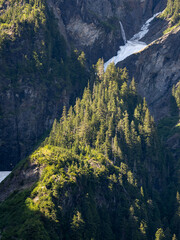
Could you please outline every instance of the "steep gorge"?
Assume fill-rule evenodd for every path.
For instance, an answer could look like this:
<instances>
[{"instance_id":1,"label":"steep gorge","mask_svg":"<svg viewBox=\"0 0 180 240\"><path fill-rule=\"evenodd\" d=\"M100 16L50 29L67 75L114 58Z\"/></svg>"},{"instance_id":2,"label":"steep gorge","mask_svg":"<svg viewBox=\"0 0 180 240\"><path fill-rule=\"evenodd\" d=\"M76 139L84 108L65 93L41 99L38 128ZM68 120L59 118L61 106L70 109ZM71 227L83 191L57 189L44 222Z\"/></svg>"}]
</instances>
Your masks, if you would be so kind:
<instances>
[{"instance_id":1,"label":"steep gorge","mask_svg":"<svg viewBox=\"0 0 180 240\"><path fill-rule=\"evenodd\" d=\"M179 44L180 40L180 28L176 28L175 30L162 36L150 44L147 48L140 52L129 57L120 63L118 63L118 67L127 67L127 68L132 79L133 76L137 80L138 88L140 95L146 98L151 111L156 120L162 119L163 117L171 115L171 103L170 99L172 95L172 86L177 84L180 78L180 48ZM149 35L151 35L151 31L150 29ZM145 36L145 41L147 38Z\"/></svg>"},{"instance_id":2,"label":"steep gorge","mask_svg":"<svg viewBox=\"0 0 180 240\"><path fill-rule=\"evenodd\" d=\"M60 36L51 29L50 47L46 41L47 25L42 27L40 32L36 30L34 47L39 44L34 50L32 56L27 52L25 59L32 60L24 63L27 71L27 63L32 64L31 73L32 79L22 78L22 71L18 65L13 74L3 65L8 76L10 90L6 89L1 108L6 107L6 98L10 99L9 106L14 106L13 119L18 127L17 136L21 136L18 131L30 133L34 123L33 118L29 119L30 126L19 127L28 120L24 116L37 117L38 125L34 132L50 127L51 123L58 114L60 105L64 104L61 120L55 120L49 135L33 153L19 163L7 179L0 184L0 233L2 240L20 239L49 240L53 239L62 240L151 240L175 240L180 238L179 155L174 143L174 134L168 143L172 145L174 157L162 144L163 136L166 141L169 124L163 123L162 127L167 131L161 135L148 108L148 104L156 120L169 116L178 121L178 111L171 113L175 110L170 105L171 100L172 86L177 84L179 76L179 26L174 27L173 31L163 34L168 22L158 18L154 21L150 30L143 40L148 43L152 42L146 49L131 56L118 64L118 66L127 66L129 73L130 79L126 70L117 68L112 63L104 73L103 59L99 59L94 68L94 72L90 75L85 66L84 54L77 51L71 54L71 48L75 47L86 52L86 56L91 53L91 44L99 41L93 24L88 32L89 24L83 11L88 6L81 1L73 2L66 2L61 1L61 7L66 6L67 12L62 14L59 6L52 2L48 3L58 21L53 18L54 26L62 32L67 43L67 47L65 53L60 51L66 47L62 38L58 38L58 42L53 43L53 38ZM90 76L90 82L84 90L82 98L77 98L75 103L69 109L69 102L78 95ZM76 33L81 33L79 39L91 39L85 47L77 43L78 38L73 42ZM177 98L177 103L180 108L180 84L173 91L173 96ZM9 50L11 54L19 52L11 42ZM72 12L73 7L78 12L77 22ZM178 137L178 125L171 131ZM8 119L8 114L1 117L3 124ZM36 91L26 89L31 83ZM50 119L48 126L43 126L45 119ZM30 139L25 134L21 144L27 138L27 146ZM142 96L147 98L148 103L138 95L137 89ZM48 65L43 56L50 56ZM6 58L6 64L12 59L12 67L14 58ZM74 6L80 6L81 14ZM78 30L73 33L74 26L78 26ZM39 43L38 39L44 40L45 44ZM99 11L93 8L93 1L90 10ZM44 109L49 109L48 114ZM11 77L15 72L15 78Z\"/></svg>"},{"instance_id":3,"label":"steep gorge","mask_svg":"<svg viewBox=\"0 0 180 240\"><path fill-rule=\"evenodd\" d=\"M179 119L179 111L175 103L174 98L172 95L172 89L178 86L180 79L180 48L179 44L180 40L180 30L178 16L176 22L173 23L171 19L172 14L169 15L169 19L164 19L164 16L168 10L165 10L160 17L154 20L147 35L142 40L150 44L142 51L130 56L116 65L119 67L125 67L127 68L131 79L135 78L138 87L138 91L141 96L146 98L150 110L158 125L159 123L160 132L165 143L178 161L180 156L179 153L180 142Z\"/></svg>"},{"instance_id":4,"label":"steep gorge","mask_svg":"<svg viewBox=\"0 0 180 240\"><path fill-rule=\"evenodd\" d=\"M82 50L86 53L87 59L90 64L95 63L99 57L103 57L105 61L115 54L120 44L123 44L123 38L121 32L119 21L122 22L128 38L132 37L132 35L138 31L144 22L156 12L161 11L165 8L166 1L160 0L162 1L145 0L141 1L137 0L129 1L115 0L111 1L107 0L86 1L82 0L73 1L65 1L51 0L49 3L58 19L59 26L63 26L64 37L75 47Z\"/></svg>"},{"instance_id":5,"label":"steep gorge","mask_svg":"<svg viewBox=\"0 0 180 240\"><path fill-rule=\"evenodd\" d=\"M126 31L128 37L132 36L140 27L144 21L150 17L154 12L164 9L165 1L120 1L104 1L100 0L96 1L46 1L39 1L35 4L31 2L27 3L24 1L20 4L14 7L12 2L5 0L1 4L1 36L0 95L0 165L2 170L12 169L19 160L25 157L44 134L51 127L54 120L61 112L63 105L69 105L82 90L86 84L88 79L88 74L84 67L78 60L79 55L70 54L76 47L80 51L85 51L88 66L96 62L99 57L110 58L112 54L116 52L120 43L123 43L119 21L121 20Z\"/></svg>"},{"instance_id":6,"label":"steep gorge","mask_svg":"<svg viewBox=\"0 0 180 240\"><path fill-rule=\"evenodd\" d=\"M17 4L15 8L12 2L6 10L5 6L9 4L9 1L4 1L4 8L1 9L1 22L0 65L0 169L5 170L12 169L20 159L24 158L31 151L33 147L51 126L55 118L61 115L62 108L64 105L68 106L78 94L80 95L87 83L89 74L85 68L83 61L78 60L80 53L75 53L68 50L67 44L59 32L54 16L47 7L46 2L40 0L37 4L23 2L23 4ZM22 14L26 11L26 15Z\"/></svg>"}]
</instances>

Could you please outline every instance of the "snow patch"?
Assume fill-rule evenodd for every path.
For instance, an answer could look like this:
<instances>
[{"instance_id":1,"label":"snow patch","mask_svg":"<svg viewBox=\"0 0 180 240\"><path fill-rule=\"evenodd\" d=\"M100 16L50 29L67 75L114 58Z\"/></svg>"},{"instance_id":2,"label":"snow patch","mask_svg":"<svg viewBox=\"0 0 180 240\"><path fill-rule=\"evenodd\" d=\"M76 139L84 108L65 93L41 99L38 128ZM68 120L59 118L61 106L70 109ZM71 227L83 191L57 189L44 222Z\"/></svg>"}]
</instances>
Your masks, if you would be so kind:
<instances>
[{"instance_id":1,"label":"snow patch","mask_svg":"<svg viewBox=\"0 0 180 240\"><path fill-rule=\"evenodd\" d=\"M133 36L130 40L128 40L124 46L120 46L120 50L118 51L116 56L114 56L110 59L104 64L104 71L106 71L108 65L113 62L115 63L115 65L119 62L124 60L125 59L129 56L140 51L144 49L147 45L145 42L139 41L148 33L150 24L154 18L160 14L161 13L155 13L151 18L147 20L143 26L142 26L140 31ZM121 21L120 23L121 27L121 31L123 32L124 31ZM123 35L123 40L125 40L125 31Z\"/></svg>"},{"instance_id":2,"label":"snow patch","mask_svg":"<svg viewBox=\"0 0 180 240\"><path fill-rule=\"evenodd\" d=\"M1 182L12 172L9 171L0 171L0 182Z\"/></svg>"}]
</instances>

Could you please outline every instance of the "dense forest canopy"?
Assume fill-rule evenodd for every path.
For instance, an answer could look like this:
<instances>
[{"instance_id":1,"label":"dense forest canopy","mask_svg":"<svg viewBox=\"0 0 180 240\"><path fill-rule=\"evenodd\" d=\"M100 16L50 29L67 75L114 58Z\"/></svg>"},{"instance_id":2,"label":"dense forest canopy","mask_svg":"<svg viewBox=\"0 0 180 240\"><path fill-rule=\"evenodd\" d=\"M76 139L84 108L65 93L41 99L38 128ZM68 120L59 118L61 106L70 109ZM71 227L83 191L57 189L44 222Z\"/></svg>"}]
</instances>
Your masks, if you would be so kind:
<instances>
[{"instance_id":1,"label":"dense forest canopy","mask_svg":"<svg viewBox=\"0 0 180 240\"><path fill-rule=\"evenodd\" d=\"M178 24L179 26L180 20L180 1L178 0L168 0L166 9L165 10L163 14L163 16L170 20L172 23L173 24Z\"/></svg>"},{"instance_id":2,"label":"dense forest canopy","mask_svg":"<svg viewBox=\"0 0 180 240\"><path fill-rule=\"evenodd\" d=\"M16 191L0 204L0 236L2 240L22 239L47 240L166 240L175 240L180 239L180 197L179 170L180 162L178 153L171 152L163 145L169 136L169 129L173 134L179 131L180 83L173 87L172 96L173 113L170 118L162 120L157 129L154 120L149 111L146 101L137 94L135 79L129 79L127 70L116 68L114 64L110 64L104 73L104 61L100 58L92 71L92 78L84 90L82 98L77 98L75 103L68 108L64 106L61 118L55 120L49 135L32 154L19 164L9 177L8 181L14 181L18 175L29 174L34 166L39 175L39 179L32 185L25 185L22 178L20 192ZM64 88L69 89L77 82L82 83L82 88L86 83L89 75L85 69L85 58L84 53L73 52L69 53L65 42L56 29L57 24L51 13L47 10L45 1L9 1L1 0L0 5L0 34L1 38L0 47L0 53L4 60L1 65L11 82L14 93L17 86L17 76L32 76L22 81L29 81L38 87L50 86L58 89L56 97L60 94ZM179 0L168 0L168 5L162 16L171 21L171 26L179 26ZM26 43L20 50L16 44L22 35L24 44L28 41L32 42L30 50L25 48ZM9 59L15 52L17 53L18 59ZM8 48L10 55L5 54ZM0 187L5 186L5 181Z\"/></svg>"},{"instance_id":3,"label":"dense forest canopy","mask_svg":"<svg viewBox=\"0 0 180 240\"><path fill-rule=\"evenodd\" d=\"M1 170L10 170L14 167L16 163L29 154L42 136L52 127L52 123L55 117L60 116L63 107L61 102L74 103L75 97L81 95L88 80L89 74L84 64L85 57L83 52L76 50L70 50L65 40L59 32L57 20L48 6L46 1L8 1L4 0L0 2L0 143L0 166Z\"/></svg>"},{"instance_id":4,"label":"dense forest canopy","mask_svg":"<svg viewBox=\"0 0 180 240\"><path fill-rule=\"evenodd\" d=\"M179 218L176 212L177 208L170 212L161 206L160 199L170 176L165 167L172 169L171 157L163 151L157 133L154 121L150 114L145 100L141 99L137 94L135 80L128 84L128 75L126 69L115 68L114 64L109 65L106 72L103 71L103 60L100 59L96 66L96 79L92 91L89 85L85 88L82 99L77 99L75 105L67 110L65 106L60 121L55 120L50 134L43 143L27 160L23 168L28 168L28 164L36 163L43 171L39 180L31 190L21 192L12 196L0 206L1 218L2 239L70 239L134 239L175 239L179 234ZM174 185L171 199L178 208L179 194ZM172 224L170 229L168 223L171 216ZM164 206L169 203L164 200Z\"/></svg>"}]
</instances>

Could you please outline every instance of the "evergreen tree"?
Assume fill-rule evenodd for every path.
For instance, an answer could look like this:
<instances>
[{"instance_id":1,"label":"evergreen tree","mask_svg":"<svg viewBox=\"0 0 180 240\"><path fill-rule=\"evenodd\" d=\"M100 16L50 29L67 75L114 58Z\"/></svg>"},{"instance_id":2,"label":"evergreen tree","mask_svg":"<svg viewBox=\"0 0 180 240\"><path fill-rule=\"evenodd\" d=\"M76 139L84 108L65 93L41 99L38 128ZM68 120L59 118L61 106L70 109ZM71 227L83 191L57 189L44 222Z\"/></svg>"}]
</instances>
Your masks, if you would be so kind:
<instances>
[{"instance_id":1,"label":"evergreen tree","mask_svg":"<svg viewBox=\"0 0 180 240\"><path fill-rule=\"evenodd\" d=\"M99 59L95 67L96 72L98 77L99 77L100 80L102 80L104 75L104 60L103 59Z\"/></svg>"},{"instance_id":2,"label":"evergreen tree","mask_svg":"<svg viewBox=\"0 0 180 240\"><path fill-rule=\"evenodd\" d=\"M32 191L19 200L19 195L17 195L17 203L23 206L17 226L13 227L17 220L14 212L10 212L13 222L7 223L3 216L0 225L3 231L4 240L8 239L7 231L13 232L17 239L21 239L22 228L28 228L24 223L24 215L28 219L39 220L38 227L47 229L49 239L99 240L110 239L114 240L120 238L130 240L145 240L154 238L155 230L161 223L160 215L156 203L159 199L159 187L157 183L160 176L161 158L158 159L160 149L156 148L159 143L155 133L156 131L153 120L150 114L145 100L138 98L134 80L128 87L126 70L116 69L113 63L108 67L106 73L102 72L102 59L98 62L101 68L97 70L96 81L91 92L89 84L85 89L81 100L77 99L75 105L67 110L65 106L60 121L55 120L51 133L42 146L30 156L29 161L37 166L42 165L43 173ZM177 214L175 214L172 232L179 236ZM156 233L156 240L164 238L163 229L158 229ZM28 233L23 233L23 239L28 239ZM7 206L2 207L2 212L8 210ZM26 213L31 209L33 213ZM175 208L179 211L179 205ZM177 194L177 201L180 195Z\"/></svg>"},{"instance_id":3,"label":"evergreen tree","mask_svg":"<svg viewBox=\"0 0 180 240\"><path fill-rule=\"evenodd\" d=\"M172 238L172 240L177 240L175 233Z\"/></svg>"},{"instance_id":4,"label":"evergreen tree","mask_svg":"<svg viewBox=\"0 0 180 240\"><path fill-rule=\"evenodd\" d=\"M155 240L161 240L165 238L165 236L162 228L159 228L156 232L155 236Z\"/></svg>"}]
</instances>

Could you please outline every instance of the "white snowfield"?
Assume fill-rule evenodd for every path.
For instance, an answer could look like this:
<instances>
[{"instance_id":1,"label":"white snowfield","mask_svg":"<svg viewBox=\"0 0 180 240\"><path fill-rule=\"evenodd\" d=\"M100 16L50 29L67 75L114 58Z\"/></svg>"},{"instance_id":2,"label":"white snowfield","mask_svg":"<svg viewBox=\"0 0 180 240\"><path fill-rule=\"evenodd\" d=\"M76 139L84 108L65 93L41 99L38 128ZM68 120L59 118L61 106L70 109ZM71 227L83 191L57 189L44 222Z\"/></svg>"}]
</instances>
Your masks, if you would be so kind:
<instances>
[{"instance_id":1,"label":"white snowfield","mask_svg":"<svg viewBox=\"0 0 180 240\"><path fill-rule=\"evenodd\" d=\"M0 182L1 182L12 172L9 171L0 171Z\"/></svg>"},{"instance_id":2,"label":"white snowfield","mask_svg":"<svg viewBox=\"0 0 180 240\"><path fill-rule=\"evenodd\" d=\"M126 43L124 46L120 46L120 50L118 51L116 56L114 56L110 59L104 64L104 71L106 71L108 65L113 62L115 63L115 65L119 62L123 60L129 56L140 51L141 50L143 50L147 45L145 42L139 41L148 33L150 24L153 19L160 14L160 12L155 14L150 18L145 23L141 28L140 32L136 33L130 40L126 41ZM125 43L126 38L124 29L122 24L120 21L120 25L123 38L123 39Z\"/></svg>"}]
</instances>

